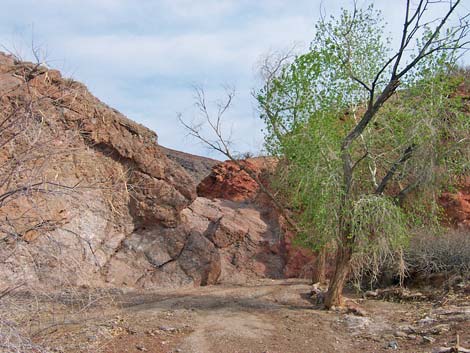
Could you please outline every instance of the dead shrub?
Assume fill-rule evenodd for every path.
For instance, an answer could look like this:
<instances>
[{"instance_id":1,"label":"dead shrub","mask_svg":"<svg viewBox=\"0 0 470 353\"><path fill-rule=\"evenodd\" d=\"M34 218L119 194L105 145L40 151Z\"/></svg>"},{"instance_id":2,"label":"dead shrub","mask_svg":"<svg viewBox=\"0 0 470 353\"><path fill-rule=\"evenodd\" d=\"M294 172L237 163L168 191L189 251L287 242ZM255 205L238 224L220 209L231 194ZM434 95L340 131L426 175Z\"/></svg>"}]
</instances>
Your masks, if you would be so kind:
<instances>
[{"instance_id":1,"label":"dead shrub","mask_svg":"<svg viewBox=\"0 0 470 353\"><path fill-rule=\"evenodd\" d=\"M470 279L470 231L461 229L451 231L446 234L440 236L424 235L416 236L405 254L405 259L411 275L416 276L428 276L438 273L444 274L448 276L453 275L459 275Z\"/></svg>"},{"instance_id":2,"label":"dead shrub","mask_svg":"<svg viewBox=\"0 0 470 353\"><path fill-rule=\"evenodd\" d=\"M428 284L439 286L453 278L460 278L464 280L470 280L470 230L457 229L438 235L425 234L421 233L414 236L407 248L399 252L381 251L368 256L363 256L353 261L350 283L359 291L388 287L394 285Z\"/></svg>"}]
</instances>

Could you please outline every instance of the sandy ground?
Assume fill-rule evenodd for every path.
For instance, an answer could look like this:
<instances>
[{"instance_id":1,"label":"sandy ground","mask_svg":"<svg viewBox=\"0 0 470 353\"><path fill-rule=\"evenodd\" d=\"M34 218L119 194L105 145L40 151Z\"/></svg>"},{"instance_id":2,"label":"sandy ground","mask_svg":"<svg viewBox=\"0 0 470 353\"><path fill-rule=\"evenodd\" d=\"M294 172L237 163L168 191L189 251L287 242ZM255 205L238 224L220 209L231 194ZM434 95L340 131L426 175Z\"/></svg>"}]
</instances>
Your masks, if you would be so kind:
<instances>
[{"instance_id":1,"label":"sandy ground","mask_svg":"<svg viewBox=\"0 0 470 353\"><path fill-rule=\"evenodd\" d=\"M161 291L150 293L129 293L118 295L112 305L91 306L68 321L65 315L53 325L44 325L35 335L37 342L53 348L55 352L137 353L141 352L162 353L178 352L193 353L245 352L262 353L350 352L431 352L434 347L453 345L459 333L461 346L470 347L470 301L459 296L459 300L445 300L439 304L427 302L397 303L375 300L354 299L367 316L360 316L345 312L326 311L316 307L309 297L311 287L307 282L299 280L270 280L240 287L224 286L214 286Z\"/></svg>"}]
</instances>

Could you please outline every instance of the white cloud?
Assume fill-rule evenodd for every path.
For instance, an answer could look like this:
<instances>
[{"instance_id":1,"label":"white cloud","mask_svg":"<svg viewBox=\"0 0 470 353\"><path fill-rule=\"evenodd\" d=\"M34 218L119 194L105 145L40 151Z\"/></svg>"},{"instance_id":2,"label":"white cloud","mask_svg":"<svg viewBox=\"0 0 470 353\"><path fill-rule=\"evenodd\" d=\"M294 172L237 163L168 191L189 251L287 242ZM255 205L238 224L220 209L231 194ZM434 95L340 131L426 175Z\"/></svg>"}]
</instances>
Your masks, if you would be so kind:
<instances>
[{"instance_id":1,"label":"white cloud","mask_svg":"<svg viewBox=\"0 0 470 353\"><path fill-rule=\"evenodd\" d=\"M257 57L270 48L276 48L289 46L295 40L307 43L312 34L310 23L305 18L298 16L294 17L281 18L275 23L269 20L259 20L237 30L231 29L208 33L195 31L182 34L165 34L143 35L128 34L120 35L91 35L71 37L62 41L62 48L72 57L81 61L89 61L96 70L102 72L105 66L110 72L118 72L120 76L143 77L155 74L168 75L190 75L195 72L209 70L229 70L236 73L245 72L256 61Z\"/></svg>"},{"instance_id":2,"label":"white cloud","mask_svg":"<svg viewBox=\"0 0 470 353\"><path fill-rule=\"evenodd\" d=\"M236 9L239 3L235 0L206 0L202 1L186 0L162 0L163 7L170 12L169 16L175 16L182 19L191 19L189 18L203 19L212 18L216 16L224 16L228 15Z\"/></svg>"},{"instance_id":3,"label":"white cloud","mask_svg":"<svg viewBox=\"0 0 470 353\"><path fill-rule=\"evenodd\" d=\"M250 149L259 150L261 121L254 116L250 91L256 84L254 70L259 58L268 51L290 47L295 42L301 42L300 47L306 48L313 35L314 24L320 13L320 0L256 0L80 0L3 0L3 7L9 10L0 13L0 43L18 43L18 35L23 37L25 53L28 48L32 24L34 24L34 35L38 43L45 43L52 65L64 70L66 74L86 83L97 96L132 118L156 130L163 144L190 152L207 154L206 150L185 137L185 132L176 122L176 112L183 111L188 117L193 113L191 84L204 84L210 97L221 97L220 84L227 83L236 85L238 91L233 109L226 117L234 123L234 138L238 150ZM384 10L384 14L395 34L401 29L403 6L399 1L378 0L373 3ZM336 12L341 5L348 7L353 3L348 0L331 0L322 4L328 13Z\"/></svg>"}]
</instances>

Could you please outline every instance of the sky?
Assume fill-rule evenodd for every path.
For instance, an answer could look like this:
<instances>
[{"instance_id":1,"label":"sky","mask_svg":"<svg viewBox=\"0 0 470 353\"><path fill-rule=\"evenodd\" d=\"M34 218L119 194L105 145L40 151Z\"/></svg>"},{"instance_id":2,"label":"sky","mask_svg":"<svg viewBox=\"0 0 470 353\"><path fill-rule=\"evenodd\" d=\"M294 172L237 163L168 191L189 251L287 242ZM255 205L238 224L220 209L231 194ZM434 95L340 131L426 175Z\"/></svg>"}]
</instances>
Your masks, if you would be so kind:
<instances>
[{"instance_id":1,"label":"sky","mask_svg":"<svg viewBox=\"0 0 470 353\"><path fill-rule=\"evenodd\" d=\"M319 18L321 8L327 14L336 14L342 6L349 8L354 1L337 0L176 0L0 0L3 10L0 14L0 45L5 49L19 54L26 59L31 59L31 43L40 48L49 66L61 70L63 75L85 83L91 92L101 100L130 118L157 132L160 145L187 152L219 159L225 158L191 137L177 119L178 112L186 122L199 122L200 118L194 105L194 86L203 87L210 106L213 110L217 101L225 98L225 87L229 86L235 88L235 96L231 108L224 117L224 134L231 137L235 153L251 152L255 154L262 153L263 128L252 92L260 87L259 69L261 60L270 53L286 51L294 47L297 52L305 51L314 35L314 24ZM375 7L382 10L392 35L398 37L403 17L405 0L376 0ZM464 0L459 14L470 13L470 0ZM469 54L463 58L463 64L470 64ZM437 16L443 8L434 10ZM359 5L366 3L359 0Z\"/></svg>"}]
</instances>

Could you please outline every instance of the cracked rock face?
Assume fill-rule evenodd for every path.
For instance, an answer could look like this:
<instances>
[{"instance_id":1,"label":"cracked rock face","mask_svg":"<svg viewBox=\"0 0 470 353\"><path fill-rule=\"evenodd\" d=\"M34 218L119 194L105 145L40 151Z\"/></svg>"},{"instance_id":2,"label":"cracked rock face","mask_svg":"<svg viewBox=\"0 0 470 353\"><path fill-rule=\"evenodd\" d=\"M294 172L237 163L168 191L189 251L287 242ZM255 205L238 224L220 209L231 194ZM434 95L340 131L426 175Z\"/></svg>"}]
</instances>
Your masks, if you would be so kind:
<instances>
[{"instance_id":1,"label":"cracked rock face","mask_svg":"<svg viewBox=\"0 0 470 353\"><path fill-rule=\"evenodd\" d=\"M175 228L167 228L157 227L136 232L128 239L124 241L122 249L107 263L106 274L107 281L116 286L130 286L146 288L163 287L178 287L186 285L204 285L216 283L220 275L220 256L214 245L201 234L195 231L191 231L183 225Z\"/></svg>"},{"instance_id":2,"label":"cracked rock face","mask_svg":"<svg viewBox=\"0 0 470 353\"><path fill-rule=\"evenodd\" d=\"M220 253L221 271L219 281L227 283L242 283L248 279L256 277L277 278L282 278L285 262L284 255L282 251L282 232L277 222L269 217L267 211L252 203L238 203L233 201L218 199L211 200L199 196L182 214L188 227L194 231L204 235Z\"/></svg>"},{"instance_id":3,"label":"cracked rock face","mask_svg":"<svg viewBox=\"0 0 470 353\"><path fill-rule=\"evenodd\" d=\"M282 245L282 231L278 223L262 208L253 203L242 203L218 199L211 200L199 196L194 202L181 212L182 222L177 228L148 228L134 232L133 236L125 240L120 250L107 265L107 280L115 285L128 285L149 288L164 286L204 285L219 283L243 283L252 278L284 278L285 258Z\"/></svg>"},{"instance_id":4,"label":"cracked rock face","mask_svg":"<svg viewBox=\"0 0 470 353\"><path fill-rule=\"evenodd\" d=\"M0 96L2 131L0 147L0 196L16 189L26 190L5 199L0 206L0 240L7 245L0 247L0 287L21 281L40 282L46 285L62 285L65 280L74 285L102 285L111 260L118 255L126 242L131 242L141 234L135 230L148 226L171 231L181 223L180 214L196 197L195 181L183 168L166 157L157 144L157 135L99 101L81 84L69 79L62 78L59 72L29 63L19 62L7 55L0 54ZM40 185L32 190L31 185Z\"/></svg>"}]
</instances>

